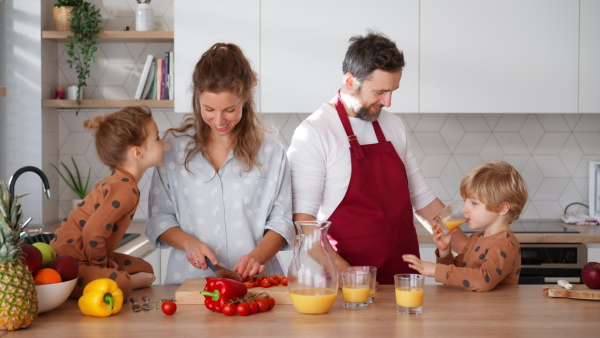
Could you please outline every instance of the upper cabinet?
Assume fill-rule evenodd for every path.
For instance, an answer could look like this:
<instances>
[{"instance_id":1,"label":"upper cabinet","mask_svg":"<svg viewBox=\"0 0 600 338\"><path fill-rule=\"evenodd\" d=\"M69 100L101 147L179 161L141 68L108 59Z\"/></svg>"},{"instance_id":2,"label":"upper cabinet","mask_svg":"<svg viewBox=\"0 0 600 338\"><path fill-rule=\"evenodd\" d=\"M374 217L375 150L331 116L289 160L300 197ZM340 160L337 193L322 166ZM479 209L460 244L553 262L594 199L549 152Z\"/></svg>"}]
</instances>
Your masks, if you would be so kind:
<instances>
[{"instance_id":1,"label":"upper cabinet","mask_svg":"<svg viewBox=\"0 0 600 338\"><path fill-rule=\"evenodd\" d=\"M287 113L312 112L333 98L342 83L343 77L342 65L350 38L356 35L365 35L368 28L383 33L396 42L405 55L406 64L399 89L394 94L390 110L394 112L418 112L419 34L419 0L390 1L382 0L360 1L336 0L313 0L292 2L276 0L262 0L261 5L261 111L268 113L283 112Z\"/></svg>"},{"instance_id":2,"label":"upper cabinet","mask_svg":"<svg viewBox=\"0 0 600 338\"><path fill-rule=\"evenodd\" d=\"M242 48L260 79L260 88L256 95L259 110L266 113L310 113L332 98L341 85L343 76L342 65L349 39L356 35L364 35L368 29L382 32L392 39L404 53L406 62L399 89L394 94L390 112L453 113L559 113L600 112L600 66L597 61L600 57L600 4L597 0L499 0L495 1L467 0L371 0L307 0L303 1L253 0L212 1L208 0L177 0L175 11L176 97L175 112L191 112L191 94L190 87L194 66L204 51L214 43L219 41L236 43Z\"/></svg>"},{"instance_id":3,"label":"upper cabinet","mask_svg":"<svg viewBox=\"0 0 600 338\"><path fill-rule=\"evenodd\" d=\"M204 52L216 42L234 43L240 47L256 72L260 75L260 0L215 1L211 0L177 0L174 10L175 19L174 24L175 38L174 53L176 57L175 72L175 113L192 113L192 78L195 66Z\"/></svg>"},{"instance_id":4,"label":"upper cabinet","mask_svg":"<svg viewBox=\"0 0 600 338\"><path fill-rule=\"evenodd\" d=\"M586 113L600 113L600 62L600 19L600 1L594 0L581 0L580 35L580 55L579 102L579 112Z\"/></svg>"},{"instance_id":5,"label":"upper cabinet","mask_svg":"<svg viewBox=\"0 0 600 338\"><path fill-rule=\"evenodd\" d=\"M491 1L469 0L442 1L437 0L421 0L421 73L420 112L471 113L491 112L496 113L577 113L578 89L578 60L579 0L513 0Z\"/></svg>"}]
</instances>

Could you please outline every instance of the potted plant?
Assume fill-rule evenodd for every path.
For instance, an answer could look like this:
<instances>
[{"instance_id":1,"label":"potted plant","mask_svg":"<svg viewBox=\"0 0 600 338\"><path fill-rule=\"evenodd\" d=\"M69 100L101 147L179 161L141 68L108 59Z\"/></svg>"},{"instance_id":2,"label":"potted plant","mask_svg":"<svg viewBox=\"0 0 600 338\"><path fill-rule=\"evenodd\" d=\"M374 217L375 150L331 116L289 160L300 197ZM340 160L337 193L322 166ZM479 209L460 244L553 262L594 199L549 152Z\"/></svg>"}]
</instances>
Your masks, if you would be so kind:
<instances>
[{"instance_id":1,"label":"potted plant","mask_svg":"<svg viewBox=\"0 0 600 338\"><path fill-rule=\"evenodd\" d=\"M58 0L53 7L53 15L56 27L56 30L61 31L66 31L70 30L70 24L68 19L71 17L71 12L74 7L79 5L83 0Z\"/></svg>"},{"instance_id":2,"label":"potted plant","mask_svg":"<svg viewBox=\"0 0 600 338\"><path fill-rule=\"evenodd\" d=\"M70 0L79 3L71 10L70 29L72 34L68 36L68 41L65 45L68 57L67 62L72 69L75 64L78 79L77 102L78 107L76 114L77 116L81 102L81 88L87 85L86 81L90 73L91 61L96 62L96 54L98 42L98 34L102 31L100 16L100 10L88 2L81 0ZM67 0L61 0L66 2Z\"/></svg>"},{"instance_id":3,"label":"potted plant","mask_svg":"<svg viewBox=\"0 0 600 338\"><path fill-rule=\"evenodd\" d=\"M71 190L75 192L81 201L87 195L89 183L91 175L91 167L88 171L87 178L84 186L84 184L77 165L72 156L71 158L76 176L74 176L72 172L64 163L60 162L60 164L66 171L69 178L66 177L60 170L60 169L53 164L51 164L59 174L63 180Z\"/></svg>"}]
</instances>

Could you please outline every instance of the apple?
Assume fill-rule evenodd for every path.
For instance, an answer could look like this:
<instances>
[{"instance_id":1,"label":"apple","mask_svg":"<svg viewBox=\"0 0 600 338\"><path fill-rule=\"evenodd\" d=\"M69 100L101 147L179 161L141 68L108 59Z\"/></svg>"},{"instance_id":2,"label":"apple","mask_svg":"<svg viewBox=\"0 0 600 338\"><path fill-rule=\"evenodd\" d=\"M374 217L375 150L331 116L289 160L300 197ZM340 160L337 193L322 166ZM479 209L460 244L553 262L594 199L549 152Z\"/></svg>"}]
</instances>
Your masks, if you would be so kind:
<instances>
[{"instance_id":1,"label":"apple","mask_svg":"<svg viewBox=\"0 0 600 338\"><path fill-rule=\"evenodd\" d=\"M596 262L589 262L582 268L582 279L586 286L591 289L600 289L600 263Z\"/></svg>"},{"instance_id":2,"label":"apple","mask_svg":"<svg viewBox=\"0 0 600 338\"><path fill-rule=\"evenodd\" d=\"M78 274L79 266L78 261L70 255L59 255L53 260L51 262L48 267L53 269L57 271L61 275L62 281L67 281L72 279L77 278Z\"/></svg>"},{"instance_id":3,"label":"apple","mask_svg":"<svg viewBox=\"0 0 600 338\"><path fill-rule=\"evenodd\" d=\"M33 276L35 275L42 265L43 259L42 252L36 247L30 244L26 244L21 246L21 248L24 254L22 258L18 261L24 262L28 267Z\"/></svg>"},{"instance_id":4,"label":"apple","mask_svg":"<svg viewBox=\"0 0 600 338\"><path fill-rule=\"evenodd\" d=\"M43 258L42 264L41 268L47 268L50 263L57 255L53 248L48 244L41 242L37 242L32 244L41 251Z\"/></svg>"}]
</instances>

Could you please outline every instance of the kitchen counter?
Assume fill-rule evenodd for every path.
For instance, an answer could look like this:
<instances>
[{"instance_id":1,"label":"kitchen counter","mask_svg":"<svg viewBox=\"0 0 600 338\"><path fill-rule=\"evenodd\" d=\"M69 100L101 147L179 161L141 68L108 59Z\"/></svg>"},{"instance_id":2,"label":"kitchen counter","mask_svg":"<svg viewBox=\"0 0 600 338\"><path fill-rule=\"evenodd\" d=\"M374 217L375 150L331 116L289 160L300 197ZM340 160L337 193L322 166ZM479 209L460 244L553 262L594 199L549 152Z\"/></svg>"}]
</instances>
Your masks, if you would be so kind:
<instances>
[{"instance_id":1,"label":"kitchen counter","mask_svg":"<svg viewBox=\"0 0 600 338\"><path fill-rule=\"evenodd\" d=\"M600 301L553 298L543 295L541 285L524 285L500 286L489 292L474 292L441 285L426 285L423 311L422 315L397 315L395 308L394 286L385 285L377 292L375 303L365 310L345 310L342 306L341 291L330 313L323 315L305 315L297 313L292 305L276 305L273 310L243 317L237 315L232 317L206 310L203 305L179 305L176 314L167 317L159 309L134 313L128 301L119 314L106 318L87 317L79 312L76 300L70 299L56 309L39 315L29 328L8 333L0 332L8 337L38 337L57 334L63 338L72 337L225 337L266 336L289 337L330 337L336 335L342 337L400 337L465 337L486 336L519 337L567 335L573 337L598 337ZM150 296L153 303L160 298L174 298L178 285L161 285L134 291L134 297Z\"/></svg>"}]
</instances>

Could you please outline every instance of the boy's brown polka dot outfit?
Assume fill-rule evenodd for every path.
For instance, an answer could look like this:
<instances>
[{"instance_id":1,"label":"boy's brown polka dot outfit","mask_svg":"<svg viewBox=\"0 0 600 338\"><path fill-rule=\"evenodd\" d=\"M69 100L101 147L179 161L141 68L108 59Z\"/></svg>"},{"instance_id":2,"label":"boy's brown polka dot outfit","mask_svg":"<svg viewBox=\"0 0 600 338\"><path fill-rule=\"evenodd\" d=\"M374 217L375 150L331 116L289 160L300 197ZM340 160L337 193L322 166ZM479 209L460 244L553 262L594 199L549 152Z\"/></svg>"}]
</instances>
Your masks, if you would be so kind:
<instances>
[{"instance_id":1,"label":"boy's brown polka dot outfit","mask_svg":"<svg viewBox=\"0 0 600 338\"><path fill-rule=\"evenodd\" d=\"M124 170L117 169L112 171L111 175L95 185L85 198L63 221L60 228L56 232L56 237L50 244L58 255L70 255L79 261L79 277L71 297L76 298L80 297L86 284L98 278L109 278L116 281L127 299L132 290L130 274L141 272L153 273L152 266L144 260L131 256L114 252L132 220L139 202L140 194L137 184L131 174ZM107 269L107 263L110 259L118 263L118 269Z\"/></svg>"},{"instance_id":2,"label":"boy's brown polka dot outfit","mask_svg":"<svg viewBox=\"0 0 600 338\"><path fill-rule=\"evenodd\" d=\"M484 231L473 234L469 239L463 251L455 257L451 254L443 258L438 257L435 275L436 282L462 287L467 290L484 291L489 291L499 284L518 284L521 264L520 246L512 231L502 231L488 237L483 237ZM438 249L435 256L439 255Z\"/></svg>"}]
</instances>

